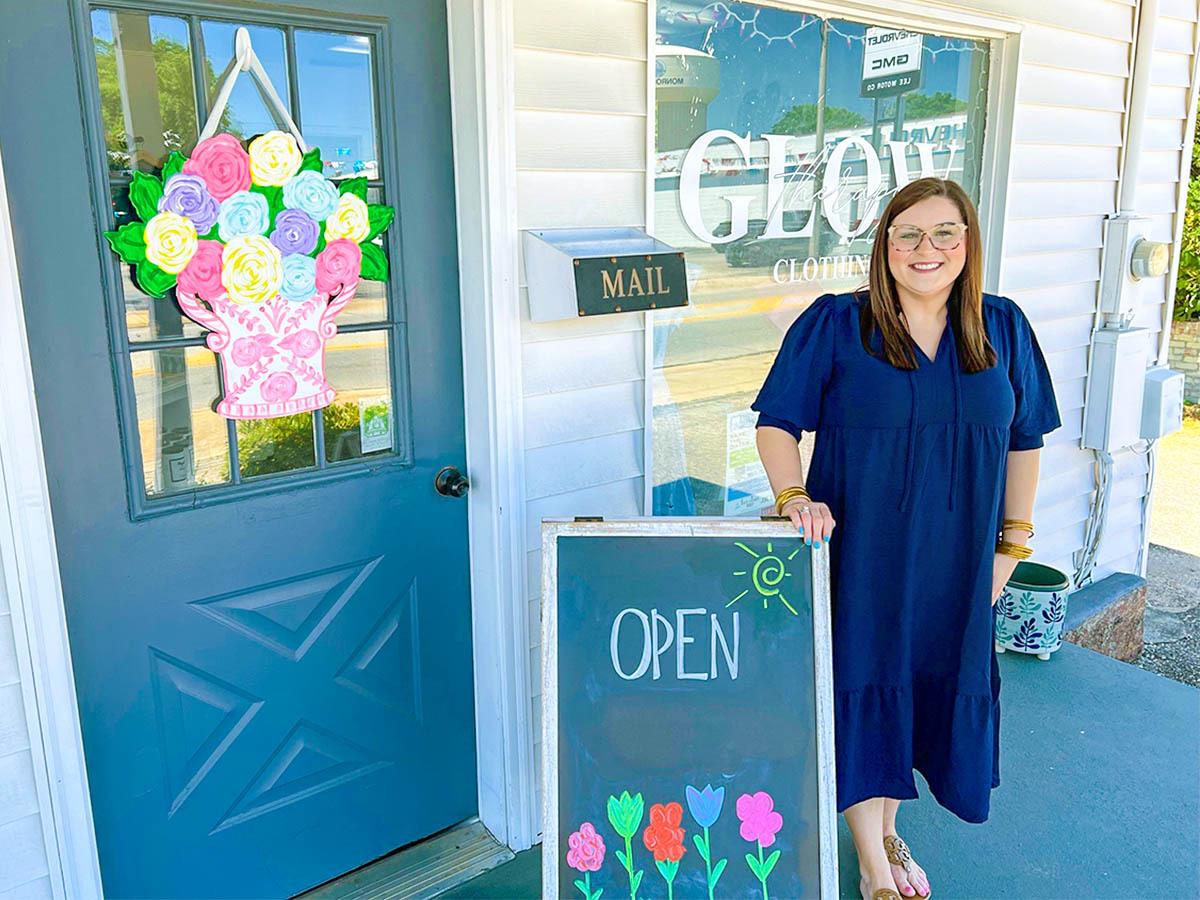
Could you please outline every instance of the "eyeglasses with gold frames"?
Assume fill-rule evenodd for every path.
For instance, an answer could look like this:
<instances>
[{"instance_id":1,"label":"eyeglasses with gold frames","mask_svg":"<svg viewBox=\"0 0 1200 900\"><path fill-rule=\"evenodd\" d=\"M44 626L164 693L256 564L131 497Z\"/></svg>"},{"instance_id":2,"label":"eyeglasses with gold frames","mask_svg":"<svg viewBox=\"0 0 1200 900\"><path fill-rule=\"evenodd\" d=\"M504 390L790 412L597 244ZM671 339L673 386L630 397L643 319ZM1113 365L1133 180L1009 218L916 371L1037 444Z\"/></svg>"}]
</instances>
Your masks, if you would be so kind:
<instances>
[{"instance_id":1,"label":"eyeglasses with gold frames","mask_svg":"<svg viewBox=\"0 0 1200 900\"><path fill-rule=\"evenodd\" d=\"M931 244L936 250L947 251L956 249L960 244L968 228L965 223L947 222L933 226L929 231L907 224L893 224L888 227L887 232L893 248L901 252L910 252L918 248L926 235L930 237Z\"/></svg>"}]
</instances>

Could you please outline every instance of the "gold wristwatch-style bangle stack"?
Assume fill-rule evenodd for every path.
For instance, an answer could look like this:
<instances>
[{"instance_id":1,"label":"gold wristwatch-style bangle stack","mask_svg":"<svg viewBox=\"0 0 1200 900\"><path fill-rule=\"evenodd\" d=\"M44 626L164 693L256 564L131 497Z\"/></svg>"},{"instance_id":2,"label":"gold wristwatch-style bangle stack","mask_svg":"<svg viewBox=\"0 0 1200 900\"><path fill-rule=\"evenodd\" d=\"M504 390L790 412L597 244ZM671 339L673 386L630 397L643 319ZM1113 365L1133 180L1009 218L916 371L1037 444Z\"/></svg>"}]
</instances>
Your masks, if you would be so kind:
<instances>
[{"instance_id":1,"label":"gold wristwatch-style bangle stack","mask_svg":"<svg viewBox=\"0 0 1200 900\"><path fill-rule=\"evenodd\" d=\"M804 487L800 486L791 486L780 491L775 498L775 506L777 515L783 516L782 510L784 505L791 500L800 497L810 501L812 499Z\"/></svg>"},{"instance_id":2,"label":"gold wristwatch-style bangle stack","mask_svg":"<svg viewBox=\"0 0 1200 900\"><path fill-rule=\"evenodd\" d=\"M1026 559L1033 553L1032 548L1024 544L1020 544L1003 539L1003 531L1012 528L1028 531L1029 540L1035 535L1032 522L1017 519L1007 518L1003 522L1001 534L996 545L996 552L1011 556L1018 559Z\"/></svg>"}]
</instances>

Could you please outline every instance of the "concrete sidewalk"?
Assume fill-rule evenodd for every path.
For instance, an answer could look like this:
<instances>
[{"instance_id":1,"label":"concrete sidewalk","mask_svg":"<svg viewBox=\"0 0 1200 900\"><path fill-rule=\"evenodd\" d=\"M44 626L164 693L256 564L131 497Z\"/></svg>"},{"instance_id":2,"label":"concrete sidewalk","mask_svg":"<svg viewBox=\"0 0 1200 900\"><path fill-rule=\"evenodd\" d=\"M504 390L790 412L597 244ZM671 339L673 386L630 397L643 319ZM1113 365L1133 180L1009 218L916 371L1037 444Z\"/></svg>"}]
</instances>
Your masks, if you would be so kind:
<instances>
[{"instance_id":1,"label":"concrete sidewalk","mask_svg":"<svg viewBox=\"0 0 1200 900\"><path fill-rule=\"evenodd\" d=\"M918 774L919 800L903 803L897 827L930 877L934 897L950 900L1013 898L1052 900L1095 897L1176 900L1200 896L1200 690L1066 642L1047 662L1012 652L1001 655L1001 786L993 791L989 822L966 824L936 804ZM442 896L446 898L508 899L540 897L540 846ZM841 897L859 898L854 847L843 818L838 816Z\"/></svg>"}]
</instances>

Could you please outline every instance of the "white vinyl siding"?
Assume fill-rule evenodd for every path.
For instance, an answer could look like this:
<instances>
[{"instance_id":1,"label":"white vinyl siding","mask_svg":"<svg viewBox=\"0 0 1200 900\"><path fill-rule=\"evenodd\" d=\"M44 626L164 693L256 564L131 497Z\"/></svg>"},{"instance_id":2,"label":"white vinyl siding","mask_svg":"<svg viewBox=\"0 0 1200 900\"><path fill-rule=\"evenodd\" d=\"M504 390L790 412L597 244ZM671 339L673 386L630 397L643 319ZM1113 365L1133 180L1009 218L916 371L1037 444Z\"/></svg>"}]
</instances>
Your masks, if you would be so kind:
<instances>
[{"instance_id":1,"label":"white vinyl siding","mask_svg":"<svg viewBox=\"0 0 1200 900\"><path fill-rule=\"evenodd\" d=\"M25 696L19 669L13 618L5 592L3 573L0 571L0 900L20 898L26 900L51 896L43 817L35 774L29 724L25 713Z\"/></svg>"}]
</instances>

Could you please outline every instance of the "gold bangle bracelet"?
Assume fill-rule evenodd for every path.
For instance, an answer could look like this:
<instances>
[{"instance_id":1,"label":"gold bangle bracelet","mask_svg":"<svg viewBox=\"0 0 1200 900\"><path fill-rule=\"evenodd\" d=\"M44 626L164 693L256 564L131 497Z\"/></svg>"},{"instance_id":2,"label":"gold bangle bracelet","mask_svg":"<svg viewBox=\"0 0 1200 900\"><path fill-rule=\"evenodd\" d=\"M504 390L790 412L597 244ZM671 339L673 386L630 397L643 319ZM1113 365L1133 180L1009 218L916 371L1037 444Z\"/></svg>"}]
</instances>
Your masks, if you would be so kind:
<instances>
[{"instance_id":1,"label":"gold bangle bracelet","mask_svg":"<svg viewBox=\"0 0 1200 900\"><path fill-rule=\"evenodd\" d=\"M996 552L1004 554L1019 559L1025 559L1032 555L1032 548L1026 545L1018 544L1005 540L1000 540L996 546Z\"/></svg>"}]
</instances>

